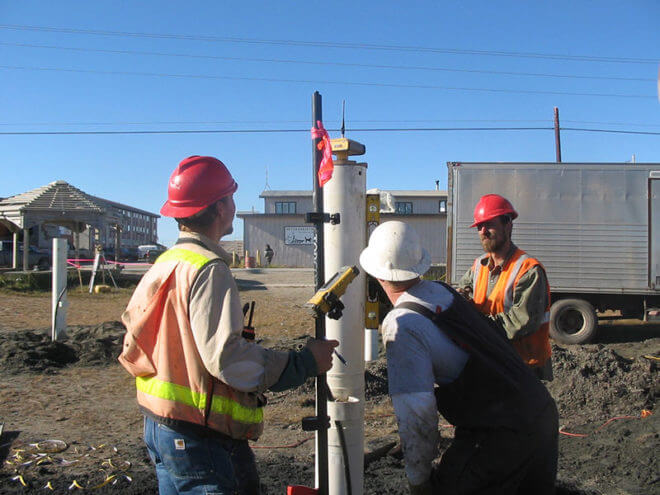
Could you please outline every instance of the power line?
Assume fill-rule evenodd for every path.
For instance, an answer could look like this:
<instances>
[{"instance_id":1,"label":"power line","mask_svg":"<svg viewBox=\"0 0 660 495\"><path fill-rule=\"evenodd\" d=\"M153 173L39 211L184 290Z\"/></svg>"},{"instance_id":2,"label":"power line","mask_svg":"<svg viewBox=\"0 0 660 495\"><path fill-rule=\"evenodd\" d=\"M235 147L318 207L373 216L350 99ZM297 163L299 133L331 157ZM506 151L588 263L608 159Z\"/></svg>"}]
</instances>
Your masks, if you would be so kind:
<instances>
[{"instance_id":1,"label":"power line","mask_svg":"<svg viewBox=\"0 0 660 495\"><path fill-rule=\"evenodd\" d=\"M368 82L358 82L298 79L263 78L253 77L223 76L200 74L181 74L126 71L107 71L87 69L75 69L44 67L0 65L0 69L13 70L44 71L112 75L160 77L173 78L188 78L210 80L254 81L265 82L288 83L319 84L343 85L352 86L402 88L417 89L435 89L451 91L482 92L496 93L527 94L561 95L568 96L609 97L630 98L655 99L656 96L636 94L608 93L596 93L553 91L491 88L476 88L432 85L416 84L403 84Z\"/></svg>"},{"instance_id":2,"label":"power line","mask_svg":"<svg viewBox=\"0 0 660 495\"><path fill-rule=\"evenodd\" d=\"M588 121L574 120L566 119L562 119L562 122L567 123L589 124L608 125L627 125L641 127L656 127L654 128L660 127L660 124L648 124L625 122L618 122Z\"/></svg>"},{"instance_id":3,"label":"power line","mask_svg":"<svg viewBox=\"0 0 660 495\"><path fill-rule=\"evenodd\" d=\"M226 121L130 121L98 122L89 121L67 122L0 122L0 126L15 126L19 125L34 126L54 125L59 126L82 126L135 125L186 125L195 124L200 125L235 124L260 124L307 123L307 120L228 120ZM414 119L392 119L386 120L364 119L351 119L352 124L365 123L379 124L394 123L426 123L449 122L466 122L503 123L507 122L526 123L550 123L553 119ZM648 124L629 122L587 121L578 120L562 119L563 123L614 125L623 125L641 127L660 128L660 124ZM326 119L326 122L340 122L334 119Z\"/></svg>"},{"instance_id":4,"label":"power line","mask_svg":"<svg viewBox=\"0 0 660 495\"><path fill-rule=\"evenodd\" d=\"M311 41L297 40L278 40L251 38L225 37L155 33L113 31L105 30L92 30L38 26L2 24L0 29L27 31L46 32L123 37L172 39L179 40L214 42L224 42L248 44L276 45L333 48L396 51L427 53L437 53L470 55L529 58L598 62L646 64L657 64L657 59L623 57L606 57L586 55L569 55L546 53L482 50L470 50L450 48L362 43Z\"/></svg>"},{"instance_id":5,"label":"power line","mask_svg":"<svg viewBox=\"0 0 660 495\"><path fill-rule=\"evenodd\" d=\"M20 125L31 126L82 126L135 125L188 125L192 124L203 125L212 125L223 124L227 125L246 124L307 124L308 120L225 120L223 121L130 121L96 122L92 121L62 122L0 122L0 126L16 126ZM375 124L400 123L422 123L455 122L472 123L476 122L489 123L552 123L551 117L546 119L413 119L389 119L385 120L367 119L351 119L352 124L365 123ZM650 124L630 122L590 121L562 119L562 123L610 125L660 128L660 124ZM325 122L340 122L335 119L326 119Z\"/></svg>"},{"instance_id":6,"label":"power line","mask_svg":"<svg viewBox=\"0 0 660 495\"><path fill-rule=\"evenodd\" d=\"M642 78L607 76L597 76L570 74L560 74L525 72L484 70L480 69L464 69L445 67L398 65L393 65L314 61L287 59L238 57L160 52L128 50L97 49L65 46L45 45L39 45L23 43L0 42L0 45L31 48L37 48L72 51L87 53L98 53L128 55L143 55L214 60L290 64L366 68L396 70L434 71L443 72L515 76L548 78L619 81L648 82L655 82L656 78Z\"/></svg>"},{"instance_id":7,"label":"power line","mask_svg":"<svg viewBox=\"0 0 660 495\"><path fill-rule=\"evenodd\" d=\"M179 129L177 130L123 130L101 131L0 131L0 135L10 136L15 135L143 135L166 134L240 134L309 133L309 129L217 129L213 130L199 129ZM390 128L347 128L346 131L355 132L454 132L468 131L472 132L507 131L553 131L555 127L444 127ZM644 135L655 135L660 136L660 132L621 130L562 127L560 131L591 132ZM328 131L339 132L340 129L328 129Z\"/></svg>"},{"instance_id":8,"label":"power line","mask_svg":"<svg viewBox=\"0 0 660 495\"><path fill-rule=\"evenodd\" d=\"M592 132L595 133L610 133L627 134L650 135L660 135L660 132L639 131L617 130L596 129L576 128L561 128L562 131Z\"/></svg>"}]
</instances>

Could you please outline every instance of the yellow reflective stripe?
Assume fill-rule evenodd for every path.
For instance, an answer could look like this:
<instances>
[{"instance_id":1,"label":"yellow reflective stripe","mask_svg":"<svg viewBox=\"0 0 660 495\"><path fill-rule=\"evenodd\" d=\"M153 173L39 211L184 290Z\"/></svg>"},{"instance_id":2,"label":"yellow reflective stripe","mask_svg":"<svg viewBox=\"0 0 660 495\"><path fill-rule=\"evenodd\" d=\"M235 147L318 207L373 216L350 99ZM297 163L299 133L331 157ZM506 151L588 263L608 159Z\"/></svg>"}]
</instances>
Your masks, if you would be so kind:
<instances>
[{"instance_id":1,"label":"yellow reflective stripe","mask_svg":"<svg viewBox=\"0 0 660 495\"><path fill-rule=\"evenodd\" d=\"M184 249L178 248L174 248L165 252L158 257L155 263L170 261L180 261L192 265L196 268L200 268L209 261L209 258L197 253Z\"/></svg>"},{"instance_id":2,"label":"yellow reflective stripe","mask_svg":"<svg viewBox=\"0 0 660 495\"><path fill-rule=\"evenodd\" d=\"M138 390L146 394L162 399L173 401L196 408L203 412L206 402L206 393L194 393L190 388L156 379L147 377L136 377L136 386ZM211 411L217 414L229 415L233 420L245 423L252 423L257 424L263 422L263 409L259 407L257 408L251 408L244 406L229 398L217 395L214 395L211 407Z\"/></svg>"},{"instance_id":3,"label":"yellow reflective stripe","mask_svg":"<svg viewBox=\"0 0 660 495\"><path fill-rule=\"evenodd\" d=\"M253 408L246 407L241 405L235 401L226 397L215 395L212 402L211 411L215 413L228 415L233 419L240 422L257 424L263 422L263 410L261 407Z\"/></svg>"},{"instance_id":4,"label":"yellow reflective stripe","mask_svg":"<svg viewBox=\"0 0 660 495\"><path fill-rule=\"evenodd\" d=\"M152 396L163 399L178 402L202 410L205 408L206 398L206 394L202 393L195 393L189 388L184 386L178 385L153 378L145 377L136 377L136 386L139 391Z\"/></svg>"}]
</instances>

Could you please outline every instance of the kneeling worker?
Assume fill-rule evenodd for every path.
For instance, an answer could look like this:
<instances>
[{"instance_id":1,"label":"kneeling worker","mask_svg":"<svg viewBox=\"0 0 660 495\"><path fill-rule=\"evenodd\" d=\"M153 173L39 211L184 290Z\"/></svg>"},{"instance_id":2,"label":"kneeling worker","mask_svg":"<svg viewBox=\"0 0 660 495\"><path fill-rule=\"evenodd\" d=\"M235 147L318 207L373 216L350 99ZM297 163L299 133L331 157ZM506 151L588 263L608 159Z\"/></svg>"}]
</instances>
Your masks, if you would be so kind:
<instances>
[{"instance_id":1,"label":"kneeling worker","mask_svg":"<svg viewBox=\"0 0 660 495\"><path fill-rule=\"evenodd\" d=\"M309 377L326 372L332 365L332 352L339 342L311 339L301 351L279 352L264 348L242 337L243 316L237 287L228 267L231 258L219 245L220 238L231 233L235 210L233 197L237 184L222 162L212 157L192 156L182 161L170 177L168 199L160 213L178 220L180 234L176 245L161 255L139 283L122 317L127 330L120 362L136 379L138 403L145 417L144 438L150 456L156 467L160 494L225 493L260 494L260 485L254 455L247 441L257 439L263 430L264 390L278 391L299 386Z\"/></svg>"},{"instance_id":2,"label":"kneeling worker","mask_svg":"<svg viewBox=\"0 0 660 495\"><path fill-rule=\"evenodd\" d=\"M558 419L556 405L546 389L519 357L502 332L495 331L476 309L448 285L420 279L430 266L430 257L413 228L403 222L387 221L376 228L360 257L360 263L366 272L378 280L394 306L383 321L382 331L387 357L389 391L397 418L407 477L413 494L553 494L555 489L558 449ZM438 411L456 427L454 440L443 456L437 468L431 468L438 442Z\"/></svg>"}]
</instances>

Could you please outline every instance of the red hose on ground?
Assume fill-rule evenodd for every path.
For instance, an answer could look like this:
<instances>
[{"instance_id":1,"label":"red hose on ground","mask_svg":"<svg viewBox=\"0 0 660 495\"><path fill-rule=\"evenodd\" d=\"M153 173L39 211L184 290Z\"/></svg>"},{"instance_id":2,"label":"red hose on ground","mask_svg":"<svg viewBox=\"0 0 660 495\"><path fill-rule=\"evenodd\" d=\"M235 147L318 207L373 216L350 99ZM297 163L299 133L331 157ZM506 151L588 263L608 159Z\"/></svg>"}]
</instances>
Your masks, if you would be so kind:
<instances>
[{"instance_id":1,"label":"red hose on ground","mask_svg":"<svg viewBox=\"0 0 660 495\"><path fill-rule=\"evenodd\" d=\"M643 419L651 415L653 413L647 410L643 410L639 416L629 416L627 415L623 416L619 416L611 418L597 428L593 433L589 434L578 433L574 433L563 431L563 427L560 427L559 432L561 434L572 437L577 437L582 438L587 437L599 431L609 424L615 421L625 419Z\"/></svg>"}]
</instances>

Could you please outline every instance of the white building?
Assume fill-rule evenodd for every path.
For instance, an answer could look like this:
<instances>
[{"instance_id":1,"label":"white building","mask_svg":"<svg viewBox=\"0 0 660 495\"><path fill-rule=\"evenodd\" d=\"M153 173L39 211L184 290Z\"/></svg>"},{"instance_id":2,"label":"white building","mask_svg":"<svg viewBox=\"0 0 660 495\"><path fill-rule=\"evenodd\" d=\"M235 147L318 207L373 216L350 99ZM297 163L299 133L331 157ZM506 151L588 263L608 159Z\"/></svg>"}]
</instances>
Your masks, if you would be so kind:
<instances>
[{"instance_id":1,"label":"white building","mask_svg":"<svg viewBox=\"0 0 660 495\"><path fill-rule=\"evenodd\" d=\"M298 267L312 267L314 263L314 248L315 230L313 225L305 223L305 214L314 210L311 191L280 191L266 190L259 196L264 199L264 213L248 211L239 211L236 215L244 221L244 248L252 258L259 251L262 262L266 245L270 245L275 253L271 264L275 266ZM381 223L390 220L399 220L411 224L421 236L423 246L430 252L433 264L444 264L446 260L446 218L447 192L436 190L399 190L385 191L381 190Z\"/></svg>"}]
</instances>

